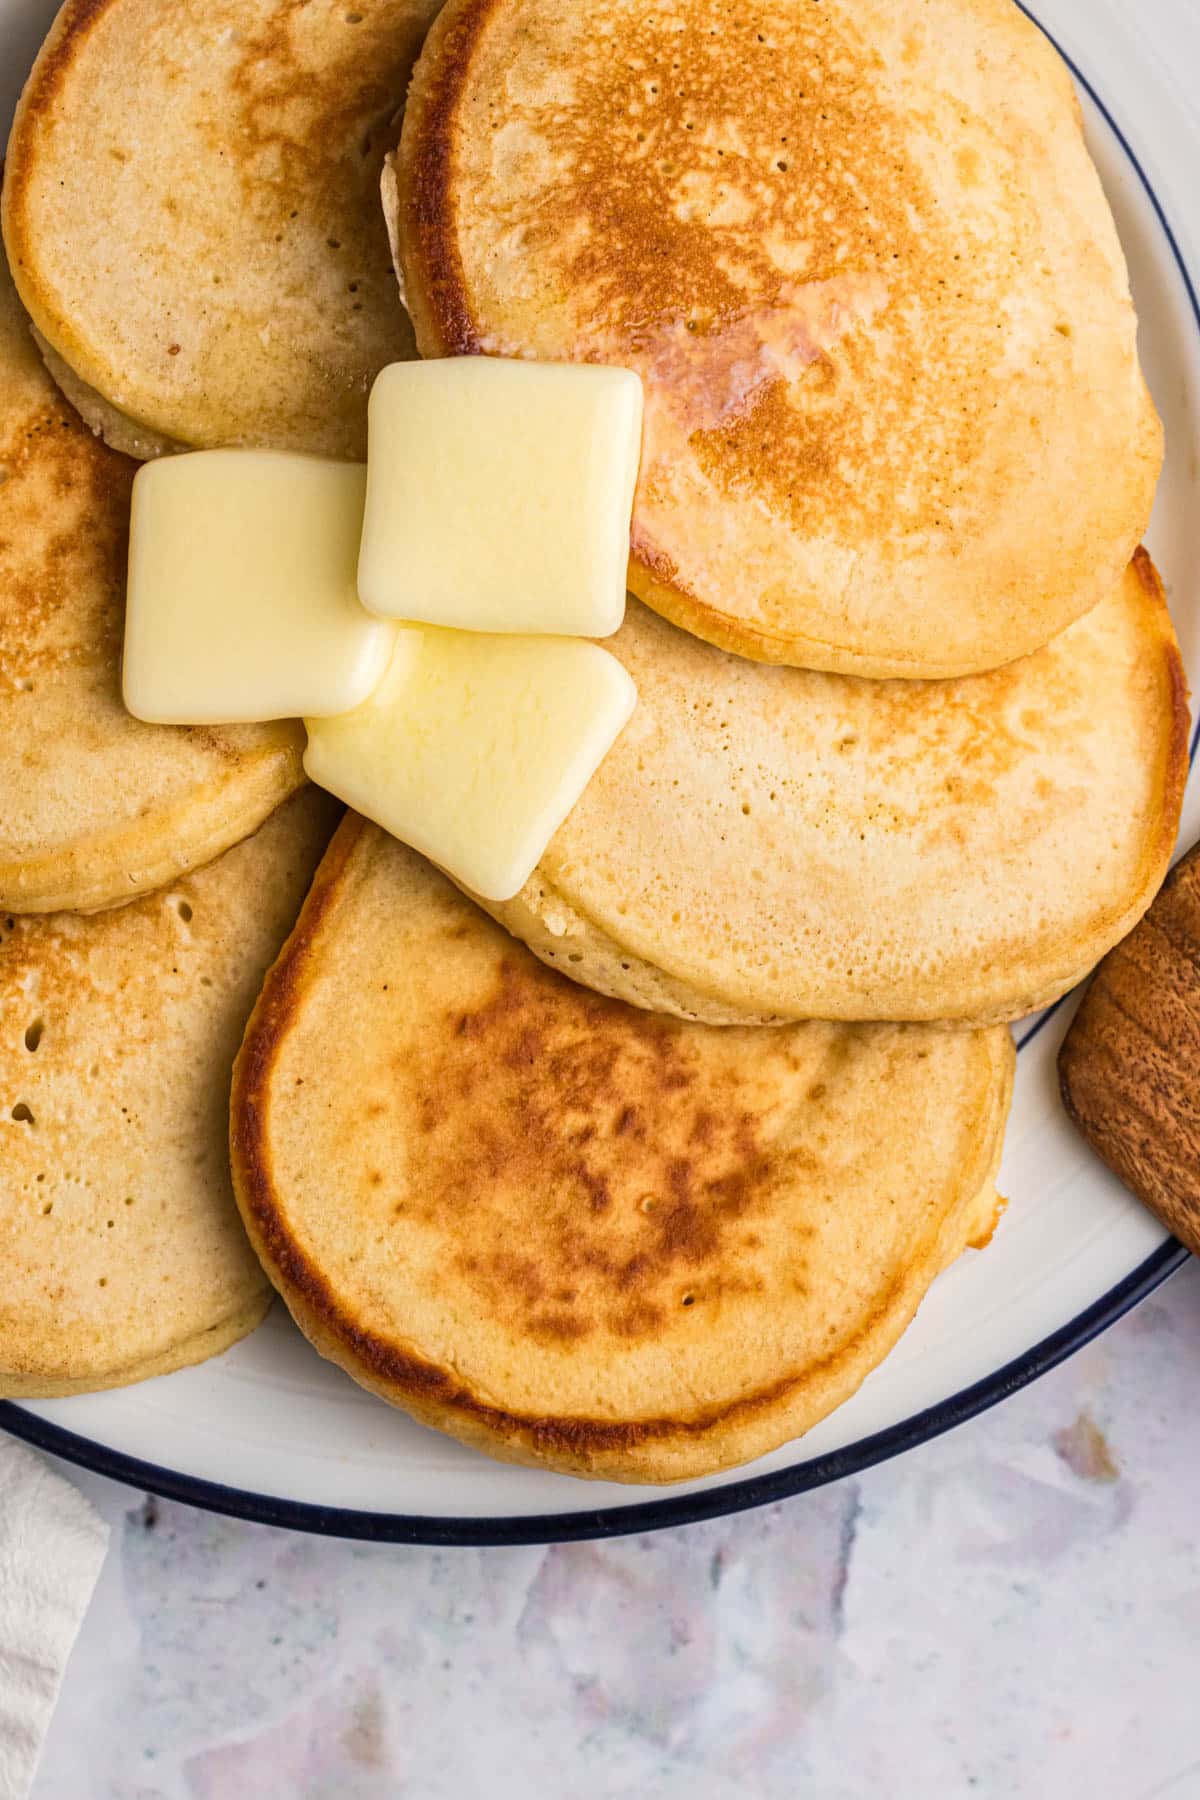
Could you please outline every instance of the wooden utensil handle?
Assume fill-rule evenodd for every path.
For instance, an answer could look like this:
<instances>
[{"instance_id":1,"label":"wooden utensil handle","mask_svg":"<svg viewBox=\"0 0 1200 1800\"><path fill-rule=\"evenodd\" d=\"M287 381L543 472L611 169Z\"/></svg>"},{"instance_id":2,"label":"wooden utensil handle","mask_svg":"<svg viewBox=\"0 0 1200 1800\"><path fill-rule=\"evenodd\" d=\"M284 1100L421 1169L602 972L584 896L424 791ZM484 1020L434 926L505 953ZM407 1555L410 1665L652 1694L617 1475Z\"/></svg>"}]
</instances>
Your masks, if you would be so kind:
<instances>
[{"instance_id":1,"label":"wooden utensil handle","mask_svg":"<svg viewBox=\"0 0 1200 1800\"><path fill-rule=\"evenodd\" d=\"M1175 868L1143 922L1101 964L1059 1053L1061 1093L1069 1115L1103 1160L1191 1251L1200 1256L1200 848L1197 844Z\"/></svg>"}]
</instances>

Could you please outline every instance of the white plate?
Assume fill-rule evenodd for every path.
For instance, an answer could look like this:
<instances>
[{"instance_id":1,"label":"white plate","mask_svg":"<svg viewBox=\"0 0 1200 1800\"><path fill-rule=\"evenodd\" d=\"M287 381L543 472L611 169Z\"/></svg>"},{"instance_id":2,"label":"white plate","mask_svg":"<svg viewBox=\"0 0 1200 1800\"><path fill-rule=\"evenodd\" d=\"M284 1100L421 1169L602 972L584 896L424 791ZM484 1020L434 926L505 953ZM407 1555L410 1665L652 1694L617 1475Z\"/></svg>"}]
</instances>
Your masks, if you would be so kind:
<instances>
[{"instance_id":1,"label":"white plate","mask_svg":"<svg viewBox=\"0 0 1200 1800\"><path fill-rule=\"evenodd\" d=\"M1165 1277L1184 1255L1090 1156L1061 1113L1055 1078L1055 1057L1071 1006L1019 1029L1019 1072L1001 1184L1011 1208L987 1255L963 1258L935 1285L911 1331L856 1397L802 1441L733 1474L670 1489L630 1489L502 1466L423 1429L370 1398L308 1348L279 1308L261 1330L219 1360L126 1391L0 1408L2 1425L59 1453L140 1486L252 1517L339 1534L444 1541L509 1542L645 1529L758 1503L830 1480L906 1448L999 1400L1087 1340ZM1200 559L1191 552L1200 493L1200 309L1189 271L1198 216L1187 217L1200 146L1181 81L1200 43L1188 0L1143 0L1136 17L1120 0L1044 0L1038 16L1077 65L1091 140L1130 259L1148 375L1168 430L1168 459L1150 542L1165 576L1192 681L1200 689ZM0 0L0 118L54 10L45 0ZM1200 836L1200 785L1193 779L1185 813L1184 842Z\"/></svg>"}]
</instances>

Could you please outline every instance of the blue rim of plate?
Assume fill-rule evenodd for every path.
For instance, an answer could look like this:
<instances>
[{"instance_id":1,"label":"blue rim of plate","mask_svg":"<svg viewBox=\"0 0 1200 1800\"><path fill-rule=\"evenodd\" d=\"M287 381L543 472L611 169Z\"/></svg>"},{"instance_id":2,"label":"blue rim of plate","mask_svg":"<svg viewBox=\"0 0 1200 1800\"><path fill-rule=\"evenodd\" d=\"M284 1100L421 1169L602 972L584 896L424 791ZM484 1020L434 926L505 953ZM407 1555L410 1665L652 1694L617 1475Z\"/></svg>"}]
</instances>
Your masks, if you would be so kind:
<instances>
[{"instance_id":1,"label":"blue rim of plate","mask_svg":"<svg viewBox=\"0 0 1200 1800\"><path fill-rule=\"evenodd\" d=\"M1187 1262L1188 1251L1169 1239L1130 1275L1072 1321L988 1377L896 1425L839 1450L770 1473L671 1498L617 1507L501 1518L441 1517L368 1512L285 1500L184 1475L123 1454L41 1419L14 1402L0 1403L0 1428L36 1447L123 1484L217 1513L275 1526L346 1539L445 1546L509 1546L595 1539L686 1525L774 1503L857 1474L915 1448L979 1415L1044 1375L1107 1330ZM1166 239L1200 331L1200 296L1162 203L1122 128L1089 80L1022 0L1015 3L1048 37L1098 109L1145 190ZM1069 997L1039 1017L1016 1045L1019 1052L1031 1043ZM1193 764L1200 744L1200 720L1190 743Z\"/></svg>"}]
</instances>

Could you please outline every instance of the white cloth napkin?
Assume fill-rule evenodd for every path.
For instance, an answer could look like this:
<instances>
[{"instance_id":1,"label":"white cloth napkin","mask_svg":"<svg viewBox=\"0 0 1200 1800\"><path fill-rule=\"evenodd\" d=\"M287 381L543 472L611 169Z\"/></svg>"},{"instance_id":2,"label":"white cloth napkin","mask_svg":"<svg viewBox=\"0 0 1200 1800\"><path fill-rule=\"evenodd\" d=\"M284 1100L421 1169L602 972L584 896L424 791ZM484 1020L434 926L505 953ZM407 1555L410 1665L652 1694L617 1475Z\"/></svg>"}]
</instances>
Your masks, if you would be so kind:
<instances>
[{"instance_id":1,"label":"white cloth napkin","mask_svg":"<svg viewBox=\"0 0 1200 1800\"><path fill-rule=\"evenodd\" d=\"M0 1437L0 1800L26 1800L68 1659L87 1609L107 1550L109 1528L86 1498L53 1471L37 1454L14 1440Z\"/></svg>"}]
</instances>

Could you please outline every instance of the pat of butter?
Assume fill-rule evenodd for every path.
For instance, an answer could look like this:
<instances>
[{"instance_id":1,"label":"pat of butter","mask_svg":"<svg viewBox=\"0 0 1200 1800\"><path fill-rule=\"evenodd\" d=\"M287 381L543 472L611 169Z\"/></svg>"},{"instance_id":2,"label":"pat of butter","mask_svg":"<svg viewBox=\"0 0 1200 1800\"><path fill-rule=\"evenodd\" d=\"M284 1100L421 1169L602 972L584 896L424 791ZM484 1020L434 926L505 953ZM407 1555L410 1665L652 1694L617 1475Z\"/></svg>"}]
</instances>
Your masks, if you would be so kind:
<instances>
[{"instance_id":1,"label":"pat of butter","mask_svg":"<svg viewBox=\"0 0 1200 1800\"><path fill-rule=\"evenodd\" d=\"M356 574L366 479L364 467L293 454L251 450L217 450L165 457L141 468L133 487L123 678L125 705L134 716L153 723L224 724L337 713L355 707L368 696L388 665L396 629L368 615L357 599Z\"/></svg>"},{"instance_id":2,"label":"pat of butter","mask_svg":"<svg viewBox=\"0 0 1200 1800\"><path fill-rule=\"evenodd\" d=\"M641 442L642 386L636 373L620 368L469 357L391 365L378 376L370 397L367 501L358 579L363 604L381 616L481 632L605 636L619 629L624 615L630 524Z\"/></svg>"},{"instance_id":3,"label":"pat of butter","mask_svg":"<svg viewBox=\"0 0 1200 1800\"><path fill-rule=\"evenodd\" d=\"M306 720L309 738L303 764L309 777L425 855L485 900L504 901L519 892L634 709L637 690L623 666L603 648L577 639L491 635L401 626L389 670L371 698L355 711L334 719Z\"/></svg>"}]
</instances>

